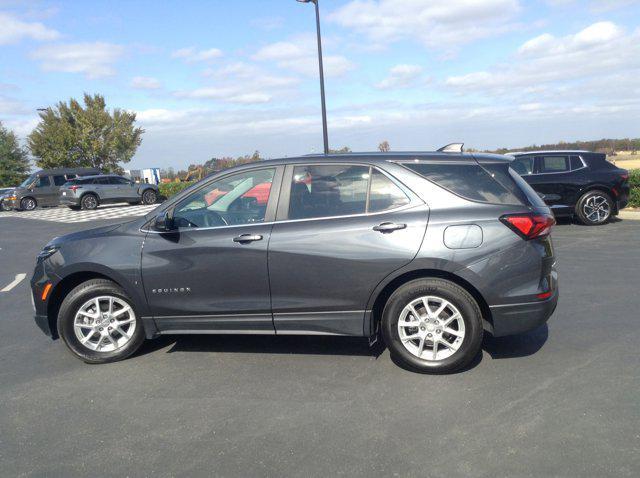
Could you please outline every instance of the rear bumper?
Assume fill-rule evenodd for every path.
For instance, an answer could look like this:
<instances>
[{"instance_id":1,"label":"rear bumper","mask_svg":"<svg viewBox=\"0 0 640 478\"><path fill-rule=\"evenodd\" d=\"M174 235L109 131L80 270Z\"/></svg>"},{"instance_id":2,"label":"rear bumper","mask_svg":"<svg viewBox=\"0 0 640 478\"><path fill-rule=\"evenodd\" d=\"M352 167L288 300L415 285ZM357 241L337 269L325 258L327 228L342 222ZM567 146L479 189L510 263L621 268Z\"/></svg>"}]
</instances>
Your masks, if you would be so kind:
<instances>
[{"instance_id":1,"label":"rear bumper","mask_svg":"<svg viewBox=\"0 0 640 478\"><path fill-rule=\"evenodd\" d=\"M80 199L72 196L64 196L60 195L59 198L59 203L60 205L69 206L79 206L80 204Z\"/></svg>"},{"instance_id":2,"label":"rear bumper","mask_svg":"<svg viewBox=\"0 0 640 478\"><path fill-rule=\"evenodd\" d=\"M554 295L548 299L540 301L528 303L490 306L493 320L493 336L498 337L523 333L530 331L547 322L556 309L559 295L556 288Z\"/></svg>"}]
</instances>

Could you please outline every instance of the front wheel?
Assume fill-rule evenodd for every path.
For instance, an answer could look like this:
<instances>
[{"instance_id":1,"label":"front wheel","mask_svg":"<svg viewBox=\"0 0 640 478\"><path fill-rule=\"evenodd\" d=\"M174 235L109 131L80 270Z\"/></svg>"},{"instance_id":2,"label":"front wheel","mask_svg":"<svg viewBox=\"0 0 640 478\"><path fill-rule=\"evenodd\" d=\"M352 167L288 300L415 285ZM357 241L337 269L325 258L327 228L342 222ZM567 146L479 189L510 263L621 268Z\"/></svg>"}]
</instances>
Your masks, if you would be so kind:
<instances>
[{"instance_id":1,"label":"front wheel","mask_svg":"<svg viewBox=\"0 0 640 478\"><path fill-rule=\"evenodd\" d=\"M121 288L111 281L103 279L94 279L79 285L68 294L61 305L58 317L58 332L71 352L86 363L104 363L117 361L128 357L138 349L144 340L144 333L141 321L135 311L131 300Z\"/></svg>"},{"instance_id":2,"label":"front wheel","mask_svg":"<svg viewBox=\"0 0 640 478\"><path fill-rule=\"evenodd\" d=\"M28 211L32 211L36 209L37 205L37 203L35 199L30 197L26 197L21 200L20 204L20 208L23 210Z\"/></svg>"},{"instance_id":3,"label":"front wheel","mask_svg":"<svg viewBox=\"0 0 640 478\"><path fill-rule=\"evenodd\" d=\"M157 195L155 191L150 189L148 189L143 193L142 197L142 201L145 205L149 205L154 204L157 200Z\"/></svg>"},{"instance_id":4,"label":"front wheel","mask_svg":"<svg viewBox=\"0 0 640 478\"><path fill-rule=\"evenodd\" d=\"M417 279L402 286L393 293L386 304L383 314L382 333L392 355L400 362L409 368L422 373L445 373L457 371L467 365L480 351L483 333L481 312L475 300L466 290L454 283L441 279Z\"/></svg>"}]
</instances>

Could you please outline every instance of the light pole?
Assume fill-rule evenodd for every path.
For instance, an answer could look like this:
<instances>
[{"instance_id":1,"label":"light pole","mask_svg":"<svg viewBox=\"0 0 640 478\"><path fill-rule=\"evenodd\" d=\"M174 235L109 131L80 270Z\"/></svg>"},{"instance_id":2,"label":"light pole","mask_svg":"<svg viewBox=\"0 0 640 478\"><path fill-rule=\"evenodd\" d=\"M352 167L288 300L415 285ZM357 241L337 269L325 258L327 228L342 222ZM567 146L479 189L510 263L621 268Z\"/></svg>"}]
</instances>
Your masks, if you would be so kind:
<instances>
[{"instance_id":1,"label":"light pole","mask_svg":"<svg viewBox=\"0 0 640 478\"><path fill-rule=\"evenodd\" d=\"M329 152L329 150L326 109L324 79L323 66L322 49L320 23L320 18L318 0L296 0L301 3L313 3L315 6L316 19L317 37L320 83L322 115L323 131L324 153L326 156Z\"/></svg>"}]
</instances>

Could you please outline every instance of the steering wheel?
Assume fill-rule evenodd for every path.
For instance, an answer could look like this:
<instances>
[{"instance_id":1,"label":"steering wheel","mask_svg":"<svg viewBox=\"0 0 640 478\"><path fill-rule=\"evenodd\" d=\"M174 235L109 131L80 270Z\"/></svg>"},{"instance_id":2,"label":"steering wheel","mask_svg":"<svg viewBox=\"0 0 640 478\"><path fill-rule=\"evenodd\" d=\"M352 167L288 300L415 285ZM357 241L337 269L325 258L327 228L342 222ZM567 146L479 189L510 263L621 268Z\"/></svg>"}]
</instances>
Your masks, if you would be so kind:
<instances>
[{"instance_id":1,"label":"steering wheel","mask_svg":"<svg viewBox=\"0 0 640 478\"><path fill-rule=\"evenodd\" d=\"M215 211L209 211L209 210L204 213L203 217L203 221L206 227L225 226L229 225L228 222L222 215Z\"/></svg>"}]
</instances>

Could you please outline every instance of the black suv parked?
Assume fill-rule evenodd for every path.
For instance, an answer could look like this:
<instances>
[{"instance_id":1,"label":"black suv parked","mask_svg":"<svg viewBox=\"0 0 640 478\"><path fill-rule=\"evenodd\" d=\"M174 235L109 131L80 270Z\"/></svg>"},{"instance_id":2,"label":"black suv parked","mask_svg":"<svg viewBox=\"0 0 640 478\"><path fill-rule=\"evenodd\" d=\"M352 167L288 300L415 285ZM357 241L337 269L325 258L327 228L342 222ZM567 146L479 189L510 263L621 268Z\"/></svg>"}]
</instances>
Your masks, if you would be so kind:
<instances>
[{"instance_id":1,"label":"black suv parked","mask_svg":"<svg viewBox=\"0 0 640 478\"><path fill-rule=\"evenodd\" d=\"M539 152L508 153L515 158L511 166L517 172L537 191L552 210L556 216L577 216L580 221L587 225L597 225L606 223L612 215L617 215L619 211L627 205L630 191L628 171L618 168L607 160L605 154L582 151L537 151Z\"/></svg>"},{"instance_id":2,"label":"black suv parked","mask_svg":"<svg viewBox=\"0 0 640 478\"><path fill-rule=\"evenodd\" d=\"M522 333L543 324L555 310L558 294L554 252L549 234L554 220L548 207L509 165L504 156L441 153L367 154L362 153L269 160L229 169L198 182L141 219L52 239L39 255L31 282L38 326L48 335L62 338L73 353L90 364L120 360L135 352L144 339L164 334L216 333L223 334L315 334L360 336L375 340L380 330L393 355L406 366L424 372L448 372L465 366L479 351L484 330L496 336Z\"/></svg>"}]
</instances>

